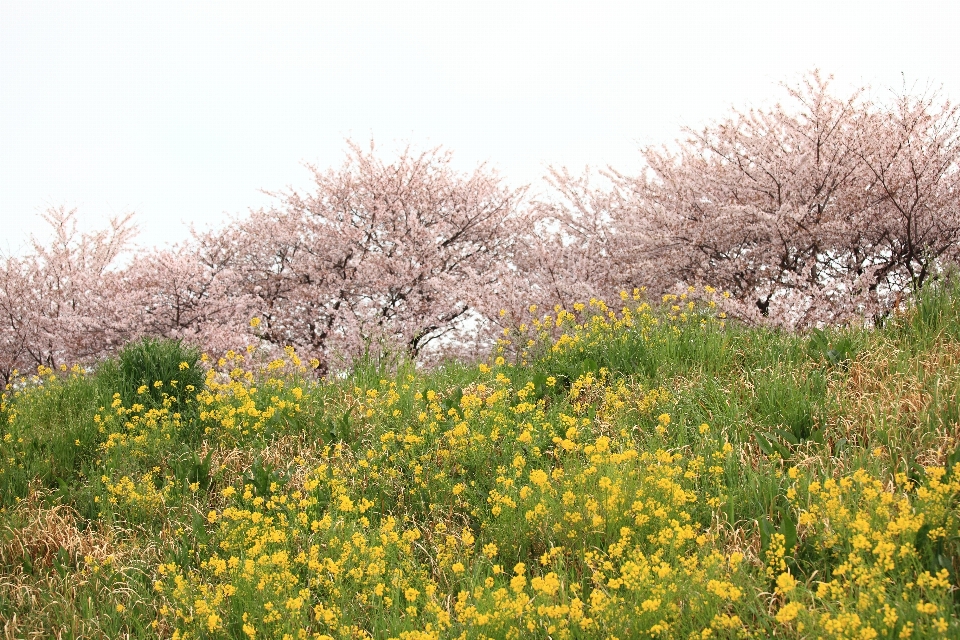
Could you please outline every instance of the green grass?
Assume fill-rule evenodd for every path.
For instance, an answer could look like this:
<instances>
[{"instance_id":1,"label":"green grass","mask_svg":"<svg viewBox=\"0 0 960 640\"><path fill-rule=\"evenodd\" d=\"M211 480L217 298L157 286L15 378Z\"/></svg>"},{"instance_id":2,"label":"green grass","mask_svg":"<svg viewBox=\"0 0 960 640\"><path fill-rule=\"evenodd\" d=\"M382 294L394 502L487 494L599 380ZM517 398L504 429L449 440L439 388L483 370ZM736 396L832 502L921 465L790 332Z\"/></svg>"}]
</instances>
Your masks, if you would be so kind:
<instances>
[{"instance_id":1,"label":"green grass","mask_svg":"<svg viewBox=\"0 0 960 640\"><path fill-rule=\"evenodd\" d=\"M42 370L7 389L0 407L0 622L6 637L476 637L957 637L960 633L960 468L960 322L960 289L955 282L930 288L877 329L834 328L800 334L738 326L716 316L709 304L677 298L652 307L629 299L630 314L614 313L598 302L557 317L528 318L481 363L453 363L423 371L402 358L360 361L346 377L317 381L292 352L274 362L260 362L244 351L204 364L198 352L180 343L157 340L137 342L91 372Z\"/></svg>"}]
</instances>

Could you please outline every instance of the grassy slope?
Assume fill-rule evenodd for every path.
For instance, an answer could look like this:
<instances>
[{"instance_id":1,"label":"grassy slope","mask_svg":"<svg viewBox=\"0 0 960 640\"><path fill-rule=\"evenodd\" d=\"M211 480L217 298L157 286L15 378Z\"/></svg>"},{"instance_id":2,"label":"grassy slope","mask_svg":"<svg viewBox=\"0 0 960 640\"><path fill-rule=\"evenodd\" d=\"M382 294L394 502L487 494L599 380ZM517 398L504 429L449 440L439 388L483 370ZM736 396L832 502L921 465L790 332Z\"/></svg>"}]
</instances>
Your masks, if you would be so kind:
<instances>
[{"instance_id":1,"label":"grassy slope","mask_svg":"<svg viewBox=\"0 0 960 640\"><path fill-rule=\"evenodd\" d=\"M295 355L267 364L237 353L205 369L193 353L166 342L135 345L93 374L48 371L6 394L0 416L0 617L6 637L364 637L638 637L927 637L960 636L958 513L959 480L949 470L959 440L960 290L927 293L910 311L874 331L839 330L803 336L725 325L709 308L674 299L655 311L630 299L627 315L593 304L570 314L529 320L523 335L507 336L486 365L453 364L431 371L360 364L348 379L313 383Z\"/></svg>"}]
</instances>

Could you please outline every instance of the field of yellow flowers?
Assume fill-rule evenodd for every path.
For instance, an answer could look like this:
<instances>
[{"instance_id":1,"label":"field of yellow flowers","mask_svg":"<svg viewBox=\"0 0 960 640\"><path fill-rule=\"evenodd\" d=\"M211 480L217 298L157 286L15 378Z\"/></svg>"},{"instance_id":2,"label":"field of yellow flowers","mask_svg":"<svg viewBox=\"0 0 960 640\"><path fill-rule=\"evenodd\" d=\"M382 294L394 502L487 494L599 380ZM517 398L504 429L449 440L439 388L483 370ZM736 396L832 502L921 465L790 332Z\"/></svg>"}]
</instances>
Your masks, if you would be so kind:
<instances>
[{"instance_id":1,"label":"field of yellow flowers","mask_svg":"<svg viewBox=\"0 0 960 640\"><path fill-rule=\"evenodd\" d=\"M517 319L485 362L421 370L402 359L358 362L347 376L318 380L292 349L266 362L256 344L213 360L175 342L144 340L93 370L43 368L8 387L0 407L0 623L4 638L404 638L960 638L960 407L960 288L933 289L877 329L833 329L800 335L735 326L717 312L711 288L648 303L640 292L624 293L614 307L598 300Z\"/></svg>"}]
</instances>

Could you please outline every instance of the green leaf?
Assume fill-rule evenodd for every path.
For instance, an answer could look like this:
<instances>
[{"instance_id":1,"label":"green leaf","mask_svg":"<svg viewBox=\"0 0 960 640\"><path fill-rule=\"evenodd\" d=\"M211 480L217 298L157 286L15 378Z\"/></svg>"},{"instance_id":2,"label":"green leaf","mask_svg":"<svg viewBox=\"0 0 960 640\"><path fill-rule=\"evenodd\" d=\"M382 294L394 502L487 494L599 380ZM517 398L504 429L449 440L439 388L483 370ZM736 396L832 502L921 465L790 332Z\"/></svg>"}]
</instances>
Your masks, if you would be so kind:
<instances>
[{"instance_id":1,"label":"green leaf","mask_svg":"<svg viewBox=\"0 0 960 640\"><path fill-rule=\"evenodd\" d=\"M791 458L791 451L786 447L776 440L772 434L768 433L762 435L763 439L771 451L776 453L784 460ZM773 455L770 453L764 452L768 455Z\"/></svg>"},{"instance_id":2,"label":"green leaf","mask_svg":"<svg viewBox=\"0 0 960 640\"><path fill-rule=\"evenodd\" d=\"M798 540L797 533L797 524L790 509L786 509L781 514L781 520L780 533L785 537L785 545L787 554L791 554L795 548Z\"/></svg>"},{"instance_id":3,"label":"green leaf","mask_svg":"<svg viewBox=\"0 0 960 640\"><path fill-rule=\"evenodd\" d=\"M761 432L758 431L753 434L761 451L766 455L772 455L773 449L770 442Z\"/></svg>"},{"instance_id":4,"label":"green leaf","mask_svg":"<svg viewBox=\"0 0 960 640\"><path fill-rule=\"evenodd\" d=\"M840 438L833 442L833 449L832 456L839 456L845 451L849 444L846 438Z\"/></svg>"},{"instance_id":5,"label":"green leaf","mask_svg":"<svg viewBox=\"0 0 960 640\"><path fill-rule=\"evenodd\" d=\"M772 432L778 435L788 442L794 445L799 445L800 439L789 431L779 428L773 428Z\"/></svg>"},{"instance_id":6,"label":"green leaf","mask_svg":"<svg viewBox=\"0 0 960 640\"><path fill-rule=\"evenodd\" d=\"M758 521L761 545L761 557L769 547L770 539L776 531L766 514Z\"/></svg>"}]
</instances>

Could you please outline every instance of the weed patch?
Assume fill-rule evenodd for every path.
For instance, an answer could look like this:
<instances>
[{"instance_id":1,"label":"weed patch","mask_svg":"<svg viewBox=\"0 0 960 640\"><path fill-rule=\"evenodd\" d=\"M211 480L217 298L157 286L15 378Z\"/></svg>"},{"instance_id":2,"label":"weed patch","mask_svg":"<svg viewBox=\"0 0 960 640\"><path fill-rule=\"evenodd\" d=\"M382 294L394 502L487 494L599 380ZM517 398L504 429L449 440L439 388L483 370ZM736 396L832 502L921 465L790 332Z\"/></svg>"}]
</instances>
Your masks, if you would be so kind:
<instances>
[{"instance_id":1,"label":"weed patch","mask_svg":"<svg viewBox=\"0 0 960 640\"><path fill-rule=\"evenodd\" d=\"M626 296L627 307L615 313L599 300L523 321L521 332L503 336L487 361L420 371L399 359L361 362L346 378L315 379L291 350L273 362L257 362L253 350L233 352L214 362L171 342L140 342L94 372L44 370L11 386L3 397L0 479L0 613L7 636L328 638L635 637L951 637L960 634L960 458L957 405L960 334L954 332L960 298L947 289L932 292L879 330L825 329L801 335L731 325L709 305L675 295L658 306Z\"/></svg>"}]
</instances>

